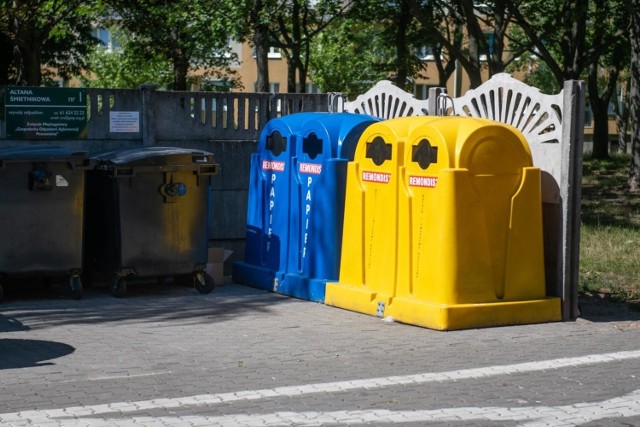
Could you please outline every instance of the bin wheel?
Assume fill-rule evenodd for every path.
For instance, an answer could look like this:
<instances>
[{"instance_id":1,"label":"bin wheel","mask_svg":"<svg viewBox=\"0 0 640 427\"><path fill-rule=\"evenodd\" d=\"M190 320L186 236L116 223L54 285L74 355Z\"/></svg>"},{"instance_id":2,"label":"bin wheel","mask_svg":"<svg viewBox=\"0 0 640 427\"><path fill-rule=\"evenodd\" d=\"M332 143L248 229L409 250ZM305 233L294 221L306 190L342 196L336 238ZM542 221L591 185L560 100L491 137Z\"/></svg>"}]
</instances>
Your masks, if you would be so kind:
<instances>
[{"instance_id":1,"label":"bin wheel","mask_svg":"<svg viewBox=\"0 0 640 427\"><path fill-rule=\"evenodd\" d=\"M203 271L198 271L194 273L193 283L197 291L203 294L208 294L212 292L214 288L214 282L212 277L207 273Z\"/></svg>"},{"instance_id":2,"label":"bin wheel","mask_svg":"<svg viewBox=\"0 0 640 427\"><path fill-rule=\"evenodd\" d=\"M82 282L80 276L76 275L74 275L70 277L69 282L69 287L71 294L72 297L77 300L82 298L83 291L83 287Z\"/></svg>"},{"instance_id":3,"label":"bin wheel","mask_svg":"<svg viewBox=\"0 0 640 427\"><path fill-rule=\"evenodd\" d=\"M112 295L117 298L122 298L126 295L127 289L127 283L124 277L121 277L116 275L113 279L110 287Z\"/></svg>"}]
</instances>

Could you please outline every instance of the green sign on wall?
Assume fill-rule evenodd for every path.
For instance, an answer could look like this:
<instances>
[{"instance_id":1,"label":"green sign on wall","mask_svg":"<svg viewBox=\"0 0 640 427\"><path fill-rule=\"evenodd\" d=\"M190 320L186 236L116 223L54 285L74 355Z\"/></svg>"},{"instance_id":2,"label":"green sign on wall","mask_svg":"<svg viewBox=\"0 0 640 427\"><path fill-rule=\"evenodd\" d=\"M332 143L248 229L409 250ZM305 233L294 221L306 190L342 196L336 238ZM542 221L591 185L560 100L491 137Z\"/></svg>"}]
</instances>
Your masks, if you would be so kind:
<instances>
[{"instance_id":1,"label":"green sign on wall","mask_svg":"<svg viewBox=\"0 0 640 427\"><path fill-rule=\"evenodd\" d=\"M87 135L87 112L86 89L82 88L55 88L33 87L6 87L5 92L5 111L6 133L7 138L22 139L85 139Z\"/></svg>"}]
</instances>

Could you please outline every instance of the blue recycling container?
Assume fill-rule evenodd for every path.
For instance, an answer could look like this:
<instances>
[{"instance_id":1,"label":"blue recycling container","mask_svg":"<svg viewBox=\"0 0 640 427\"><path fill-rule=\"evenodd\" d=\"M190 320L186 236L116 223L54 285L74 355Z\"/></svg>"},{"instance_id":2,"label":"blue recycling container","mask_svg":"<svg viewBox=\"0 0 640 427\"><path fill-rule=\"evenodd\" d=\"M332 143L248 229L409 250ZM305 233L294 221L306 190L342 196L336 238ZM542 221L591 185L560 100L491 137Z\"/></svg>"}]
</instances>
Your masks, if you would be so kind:
<instances>
[{"instance_id":1,"label":"blue recycling container","mask_svg":"<svg viewBox=\"0 0 640 427\"><path fill-rule=\"evenodd\" d=\"M347 163L352 160L359 137L369 125L380 120L371 116L346 113L298 113L270 121L262 132L258 152L252 156L252 173L249 194L249 205L245 261L234 264L233 281L312 301L324 302L325 282L337 279L339 274ZM273 151L267 148L268 138L278 131L282 137L283 124L290 133L286 155L283 150L278 158L273 157ZM254 175L261 177L256 182Z\"/></svg>"}]
</instances>

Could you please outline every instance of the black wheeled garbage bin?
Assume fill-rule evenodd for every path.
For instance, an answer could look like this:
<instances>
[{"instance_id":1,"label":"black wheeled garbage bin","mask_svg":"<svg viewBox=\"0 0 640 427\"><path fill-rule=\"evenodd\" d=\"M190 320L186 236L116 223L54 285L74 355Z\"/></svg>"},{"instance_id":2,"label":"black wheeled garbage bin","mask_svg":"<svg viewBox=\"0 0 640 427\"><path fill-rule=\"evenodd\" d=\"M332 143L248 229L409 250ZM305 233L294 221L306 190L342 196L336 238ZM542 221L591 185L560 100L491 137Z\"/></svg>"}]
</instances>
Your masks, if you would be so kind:
<instances>
[{"instance_id":1,"label":"black wheeled garbage bin","mask_svg":"<svg viewBox=\"0 0 640 427\"><path fill-rule=\"evenodd\" d=\"M127 282L136 278L154 278L161 282L166 278L192 275L195 288L202 293L209 293L213 288L213 280L205 271L207 262L210 188L211 175L217 174L219 170L212 153L173 147L141 147L116 150L91 156L97 165L87 174L87 203L85 253L85 268L92 280L101 277L109 282L113 296L122 297L126 294Z\"/></svg>"},{"instance_id":2,"label":"black wheeled garbage bin","mask_svg":"<svg viewBox=\"0 0 640 427\"><path fill-rule=\"evenodd\" d=\"M83 260L83 231L85 179L85 172L92 164L87 152L62 147L46 146L25 146L0 149L0 279L15 276L69 277L69 288L73 297L79 299L84 291L80 276ZM2 287L0 283L0 296Z\"/></svg>"}]
</instances>

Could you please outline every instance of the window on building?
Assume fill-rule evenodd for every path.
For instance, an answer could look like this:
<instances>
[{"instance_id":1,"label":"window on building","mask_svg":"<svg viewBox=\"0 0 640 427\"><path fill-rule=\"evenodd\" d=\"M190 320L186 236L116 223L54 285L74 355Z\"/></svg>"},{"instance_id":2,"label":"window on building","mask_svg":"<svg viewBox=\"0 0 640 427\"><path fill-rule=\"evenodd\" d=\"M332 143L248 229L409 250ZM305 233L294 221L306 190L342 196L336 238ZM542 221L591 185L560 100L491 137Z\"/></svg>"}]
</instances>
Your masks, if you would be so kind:
<instances>
[{"instance_id":1,"label":"window on building","mask_svg":"<svg viewBox=\"0 0 640 427\"><path fill-rule=\"evenodd\" d=\"M428 93L429 89L433 87L437 87L437 85L421 84L414 84L414 91L413 93L415 98L419 100L426 100L428 97Z\"/></svg>"},{"instance_id":2,"label":"window on building","mask_svg":"<svg viewBox=\"0 0 640 427\"><path fill-rule=\"evenodd\" d=\"M99 45L107 50L107 52L117 51L121 51L121 46L119 42L115 36L114 38L114 33L110 29L104 28L95 28L93 31L93 36L99 40Z\"/></svg>"},{"instance_id":3,"label":"window on building","mask_svg":"<svg viewBox=\"0 0 640 427\"><path fill-rule=\"evenodd\" d=\"M492 32L484 32L484 35L487 41L488 45L489 54L490 56L493 52L495 38L495 34ZM488 59L486 54L482 54L478 57L481 61L485 61Z\"/></svg>"},{"instance_id":4,"label":"window on building","mask_svg":"<svg viewBox=\"0 0 640 427\"><path fill-rule=\"evenodd\" d=\"M232 89L229 80L223 79L203 79L200 85L200 90L203 91L228 92Z\"/></svg>"},{"instance_id":5,"label":"window on building","mask_svg":"<svg viewBox=\"0 0 640 427\"><path fill-rule=\"evenodd\" d=\"M280 93L280 83L276 82L270 82L269 85L269 93ZM257 85L258 84L254 83L253 91L256 92L257 92Z\"/></svg>"},{"instance_id":6,"label":"window on building","mask_svg":"<svg viewBox=\"0 0 640 427\"><path fill-rule=\"evenodd\" d=\"M280 59L282 58L281 49L277 47L270 47L268 54L268 58L271 59Z\"/></svg>"},{"instance_id":7,"label":"window on building","mask_svg":"<svg viewBox=\"0 0 640 427\"><path fill-rule=\"evenodd\" d=\"M268 53L267 52L268 59L281 59L282 57L281 49L276 47L270 47ZM256 58L256 52L254 47L253 52L253 58Z\"/></svg>"},{"instance_id":8,"label":"window on building","mask_svg":"<svg viewBox=\"0 0 640 427\"><path fill-rule=\"evenodd\" d=\"M415 54L420 60L427 61L433 61L435 58L434 54L433 49L431 46L422 46L415 48Z\"/></svg>"},{"instance_id":9,"label":"window on building","mask_svg":"<svg viewBox=\"0 0 640 427\"><path fill-rule=\"evenodd\" d=\"M593 127L593 114L591 108L587 105L585 109L585 117L584 126L587 127Z\"/></svg>"},{"instance_id":10,"label":"window on building","mask_svg":"<svg viewBox=\"0 0 640 427\"><path fill-rule=\"evenodd\" d=\"M306 86L306 93L313 94L315 94L322 93L316 83L307 83Z\"/></svg>"}]
</instances>

